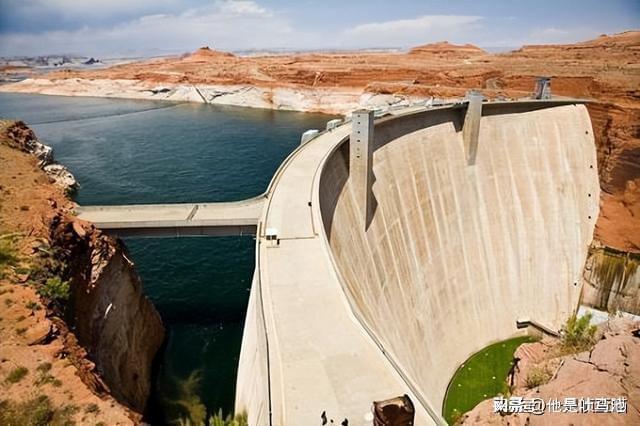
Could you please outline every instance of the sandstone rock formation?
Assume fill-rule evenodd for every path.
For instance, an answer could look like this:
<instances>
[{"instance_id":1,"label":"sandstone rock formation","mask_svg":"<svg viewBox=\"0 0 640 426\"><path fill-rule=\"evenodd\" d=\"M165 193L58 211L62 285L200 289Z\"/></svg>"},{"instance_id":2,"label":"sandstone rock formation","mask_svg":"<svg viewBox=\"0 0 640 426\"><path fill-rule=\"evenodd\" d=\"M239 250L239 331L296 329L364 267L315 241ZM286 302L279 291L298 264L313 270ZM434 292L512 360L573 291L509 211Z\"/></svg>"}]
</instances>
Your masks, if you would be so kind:
<instances>
[{"instance_id":1,"label":"sandstone rock formation","mask_svg":"<svg viewBox=\"0 0 640 426\"><path fill-rule=\"evenodd\" d=\"M19 121L14 123L6 129L6 135L12 146L26 152L33 154L38 160L38 166L43 167L53 162L53 149L50 147L40 143L35 134L24 122Z\"/></svg>"},{"instance_id":2,"label":"sandstone rock formation","mask_svg":"<svg viewBox=\"0 0 640 426\"><path fill-rule=\"evenodd\" d=\"M72 328L80 344L87 349L89 358L94 362L99 373L115 398L139 412L143 412L151 390L151 368L154 357L164 339L164 333L160 316L143 293L142 284L131 262L121 241L110 238L89 224L75 218L70 221L68 217L53 221L52 238L54 244L62 249L61 260L69 266L68 274L72 287L73 315Z\"/></svg>"},{"instance_id":3,"label":"sandstone rock formation","mask_svg":"<svg viewBox=\"0 0 640 426\"><path fill-rule=\"evenodd\" d=\"M52 178L55 184L63 188L67 194L76 191L79 185L75 178L68 169L64 166L60 164L55 163L46 165L43 168L46 174Z\"/></svg>"},{"instance_id":4,"label":"sandstone rock formation","mask_svg":"<svg viewBox=\"0 0 640 426\"><path fill-rule=\"evenodd\" d=\"M35 156L38 160L38 164L53 181L57 185L62 188L66 193L71 194L79 188L79 185L75 178L65 166L54 162L53 149L39 141L34 132L21 121L17 121L7 128L6 133L8 139L11 145Z\"/></svg>"},{"instance_id":5,"label":"sandstone rock formation","mask_svg":"<svg viewBox=\"0 0 640 426\"><path fill-rule=\"evenodd\" d=\"M409 52L411 54L419 54L436 55L449 58L469 58L473 56L487 54L484 50L471 44L459 45L451 44L446 41L436 43L426 44L412 48Z\"/></svg>"}]
</instances>

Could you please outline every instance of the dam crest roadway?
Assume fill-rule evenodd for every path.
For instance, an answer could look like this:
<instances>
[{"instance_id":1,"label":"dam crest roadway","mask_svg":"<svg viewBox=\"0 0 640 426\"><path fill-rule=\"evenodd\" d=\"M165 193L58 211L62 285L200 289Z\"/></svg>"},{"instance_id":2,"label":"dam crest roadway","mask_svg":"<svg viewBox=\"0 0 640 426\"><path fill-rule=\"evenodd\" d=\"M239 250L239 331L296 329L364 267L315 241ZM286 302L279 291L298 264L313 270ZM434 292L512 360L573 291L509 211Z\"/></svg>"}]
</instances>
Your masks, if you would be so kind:
<instances>
[{"instance_id":1,"label":"dam crest roadway","mask_svg":"<svg viewBox=\"0 0 640 426\"><path fill-rule=\"evenodd\" d=\"M408 394L415 406L415 425L444 424L440 409L448 381L460 362L487 343L518 334L516 308L493 318L501 325L481 331L442 331L442 317L421 324L420 313L405 309L428 290L416 285L424 280L418 261L411 269L392 264L390 260L374 261L381 253L374 247L384 247L391 256L409 250L435 262L441 257L431 246L417 247L424 236L443 250L460 251L469 282L474 275L473 252L452 236L470 226L480 235L475 242L497 261L511 248L518 259L532 257L519 241L492 242L492 226L505 230L543 221L558 234L538 243L541 250L548 246L574 252L555 278L555 266L545 263L539 273L524 260L485 274L510 282L522 269L535 278L541 274L560 289L549 297L553 312L533 307L522 314L554 331L577 305L580 287L576 287L598 213L599 189L591 124L582 100L566 99L484 102L471 99L437 107L417 106L388 111L379 116L363 111L306 141L289 155L276 172L264 194L245 201L217 203L109 206L78 206L78 217L113 235L152 237L215 235L256 235L256 263L245 324L236 386L236 412L247 411L250 425L319 425L322 412L339 424L346 418L349 425L370 425L371 402ZM498 154L488 150L493 141L554 159L536 176L526 175L530 169L498 161ZM449 192L438 193L414 166L421 157L410 153L427 150L446 150L432 178ZM513 188L535 191L532 201L511 189L509 200L484 200L489 191L501 192L500 180L513 181ZM412 321L378 308L377 299L384 308L392 300ZM517 221L485 214L496 209L509 212L515 205ZM478 315L477 304L457 302L464 315ZM521 298L520 284L502 287L508 298ZM405 183L415 205L405 205L409 196L387 201L388 194L405 194ZM464 219L455 216L471 203L480 209ZM546 173L563 181L541 190ZM429 317L429 303L442 304L431 294L420 308ZM402 211L392 222L387 216L390 202ZM486 293L471 294L465 287L457 297L486 297ZM357 288L381 281L383 291ZM426 223L426 211L435 212L435 223ZM443 277L455 276L444 260ZM354 241L354 252L347 251L347 241ZM406 165L405 171L396 169L397 160ZM363 143L364 151L350 151ZM517 303L535 303L533 297ZM565 230L570 222L579 229ZM403 347L402 337L413 347ZM515 135L527 141L510 140ZM425 233L413 238L412 231ZM407 247L396 246L402 240Z\"/></svg>"}]
</instances>

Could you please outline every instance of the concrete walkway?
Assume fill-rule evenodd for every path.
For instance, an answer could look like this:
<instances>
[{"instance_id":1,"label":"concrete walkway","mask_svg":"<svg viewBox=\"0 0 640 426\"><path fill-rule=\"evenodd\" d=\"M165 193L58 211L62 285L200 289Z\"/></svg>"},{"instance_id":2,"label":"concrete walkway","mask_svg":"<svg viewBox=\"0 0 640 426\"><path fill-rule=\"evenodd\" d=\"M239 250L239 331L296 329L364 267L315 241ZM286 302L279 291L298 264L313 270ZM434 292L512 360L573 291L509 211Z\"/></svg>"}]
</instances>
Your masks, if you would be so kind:
<instances>
[{"instance_id":1,"label":"concrete walkway","mask_svg":"<svg viewBox=\"0 0 640 426\"><path fill-rule=\"evenodd\" d=\"M278 173L265 210L265 227L277 229L280 243L262 240L260 246L261 267L259 273L262 286L271 366L272 425L319 425L322 411L337 424L348 418L348 425L371 425L371 402L411 393L408 387L352 314L329 255L326 240L319 234L321 226L319 212L314 205L310 206L319 174L319 168L329 152L350 133L351 125L346 124L309 142ZM416 424L421 425L434 423L413 395L416 411Z\"/></svg>"},{"instance_id":2,"label":"concrete walkway","mask_svg":"<svg viewBox=\"0 0 640 426\"><path fill-rule=\"evenodd\" d=\"M255 235L256 227L264 205L265 198L261 196L256 198L235 202L203 203L131 205L113 206L80 206L75 210L79 218L94 223L96 227L115 235L122 236L137 236L144 237L201 235L214 236L251 234Z\"/></svg>"}]
</instances>

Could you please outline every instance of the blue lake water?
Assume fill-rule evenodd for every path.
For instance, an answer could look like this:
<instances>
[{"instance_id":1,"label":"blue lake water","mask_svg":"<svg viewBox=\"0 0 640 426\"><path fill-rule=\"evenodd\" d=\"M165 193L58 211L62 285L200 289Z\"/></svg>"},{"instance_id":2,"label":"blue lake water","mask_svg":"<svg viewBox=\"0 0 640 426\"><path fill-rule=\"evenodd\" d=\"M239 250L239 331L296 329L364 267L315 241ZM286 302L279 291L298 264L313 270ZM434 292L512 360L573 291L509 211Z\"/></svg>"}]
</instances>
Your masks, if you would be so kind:
<instances>
[{"instance_id":1,"label":"blue lake water","mask_svg":"<svg viewBox=\"0 0 640 426\"><path fill-rule=\"evenodd\" d=\"M68 167L82 185L75 199L81 204L106 204L229 201L242 199L262 193L280 163L298 144L301 133L310 128L322 129L331 116L185 103L7 94L0 94L0 117L21 119L32 127L42 142L53 147L56 159ZM146 293L159 311L168 330L168 338L160 356L151 416L154 423L170 423L197 411L216 412L221 409L226 413L233 409L236 373L244 319L254 264L254 238L225 237L221 238L148 239L127 239L126 243L142 279Z\"/></svg>"}]
</instances>

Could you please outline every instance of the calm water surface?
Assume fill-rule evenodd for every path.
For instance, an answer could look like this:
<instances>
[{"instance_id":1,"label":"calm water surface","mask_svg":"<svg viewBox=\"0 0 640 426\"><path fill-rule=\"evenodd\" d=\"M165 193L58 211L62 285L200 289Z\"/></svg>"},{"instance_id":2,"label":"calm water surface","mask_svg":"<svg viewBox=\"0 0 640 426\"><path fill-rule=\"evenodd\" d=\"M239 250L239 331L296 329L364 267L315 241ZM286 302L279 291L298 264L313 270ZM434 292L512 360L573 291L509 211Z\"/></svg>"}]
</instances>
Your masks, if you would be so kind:
<instances>
[{"instance_id":1,"label":"calm water surface","mask_svg":"<svg viewBox=\"0 0 640 426\"><path fill-rule=\"evenodd\" d=\"M68 167L82 185L76 200L81 204L103 204L232 201L257 195L264 191L270 179L282 160L297 146L301 132L311 128L322 128L332 116L205 105L129 100L0 94L0 117L22 119L34 129L41 140L54 148L56 159ZM144 283L145 291L161 314L168 331L168 339L160 357L153 408L153 423L170 423L185 415L233 410L235 379L244 319L254 264L254 242L252 238L227 237L221 238L149 239L128 239L126 243Z\"/></svg>"}]
</instances>

